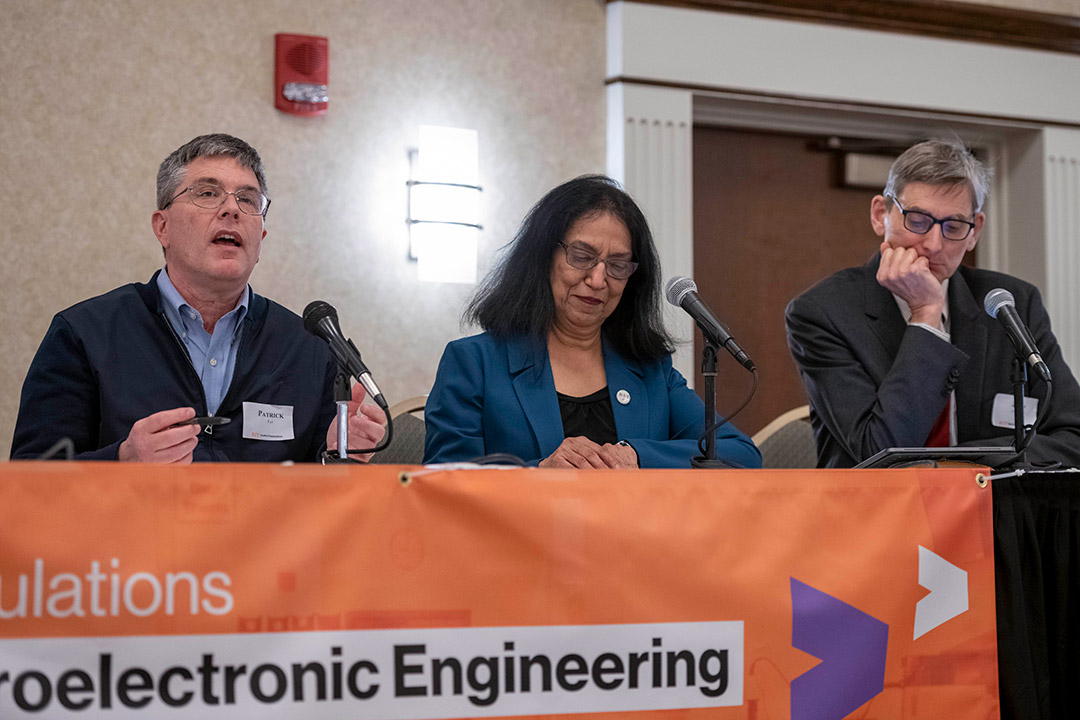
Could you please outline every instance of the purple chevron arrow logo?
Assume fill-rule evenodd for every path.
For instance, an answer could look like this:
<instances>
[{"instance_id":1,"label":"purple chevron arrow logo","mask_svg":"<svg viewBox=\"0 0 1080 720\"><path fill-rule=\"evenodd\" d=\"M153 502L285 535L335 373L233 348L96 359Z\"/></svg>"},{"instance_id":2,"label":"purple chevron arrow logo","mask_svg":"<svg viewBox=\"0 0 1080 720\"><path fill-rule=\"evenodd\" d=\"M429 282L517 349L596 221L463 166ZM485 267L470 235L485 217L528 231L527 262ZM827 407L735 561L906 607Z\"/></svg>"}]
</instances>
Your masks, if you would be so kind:
<instances>
[{"instance_id":1,"label":"purple chevron arrow logo","mask_svg":"<svg viewBox=\"0 0 1080 720\"><path fill-rule=\"evenodd\" d=\"M823 661L791 682L791 720L840 720L883 690L889 625L833 597L791 578L791 590L793 614L792 646Z\"/></svg>"}]
</instances>

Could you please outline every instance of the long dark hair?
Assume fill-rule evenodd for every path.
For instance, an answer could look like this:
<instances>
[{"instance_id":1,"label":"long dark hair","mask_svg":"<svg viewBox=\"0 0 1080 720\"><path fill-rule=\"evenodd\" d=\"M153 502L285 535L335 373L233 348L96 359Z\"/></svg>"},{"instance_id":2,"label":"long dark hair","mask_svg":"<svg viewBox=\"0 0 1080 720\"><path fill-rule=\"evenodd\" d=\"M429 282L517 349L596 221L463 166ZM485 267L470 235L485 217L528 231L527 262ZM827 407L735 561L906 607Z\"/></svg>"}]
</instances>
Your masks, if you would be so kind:
<instances>
[{"instance_id":1,"label":"long dark hair","mask_svg":"<svg viewBox=\"0 0 1080 720\"><path fill-rule=\"evenodd\" d=\"M502 261L484 280L466 308L463 318L498 337L523 336L541 342L545 340L554 320L555 307L550 284L550 271L558 243L564 240L570 228L581 219L609 212L625 224L630 234L633 260L640 265L628 280L619 303L603 325L603 331L614 349L627 358L639 361L654 361L672 352L672 341L663 327L660 302L661 282L659 260L645 216L628 194L612 179L602 175L584 175L569 181L548 192L526 215Z\"/></svg>"}]
</instances>

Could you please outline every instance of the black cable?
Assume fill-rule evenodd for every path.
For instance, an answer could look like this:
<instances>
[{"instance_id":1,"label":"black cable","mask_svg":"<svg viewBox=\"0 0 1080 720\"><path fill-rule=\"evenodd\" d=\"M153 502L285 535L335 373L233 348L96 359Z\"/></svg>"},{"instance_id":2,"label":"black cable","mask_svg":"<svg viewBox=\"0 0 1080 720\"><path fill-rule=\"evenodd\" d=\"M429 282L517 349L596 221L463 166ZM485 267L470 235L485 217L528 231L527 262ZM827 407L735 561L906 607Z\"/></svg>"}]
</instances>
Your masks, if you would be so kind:
<instances>
[{"instance_id":1,"label":"black cable","mask_svg":"<svg viewBox=\"0 0 1080 720\"><path fill-rule=\"evenodd\" d=\"M1042 423L1049 409L1053 385L1052 381L1045 381L1046 389L1045 396L1041 403L1041 408L1035 422L1030 426L1026 426L1025 434L1019 446L1016 450L1016 454L1006 460L997 466L998 469L1008 467L1020 460L1036 434L1036 427ZM1039 465L1039 469L1052 469L1061 465L1057 462L1053 462L1049 465Z\"/></svg>"},{"instance_id":2,"label":"black cable","mask_svg":"<svg viewBox=\"0 0 1080 720\"><path fill-rule=\"evenodd\" d=\"M381 442L372 448L365 449L349 448L345 451L347 455L375 453L384 450L390 445L393 437L393 420L390 414L388 406L382 395L378 395L374 399L377 405L382 409L387 420L386 431ZM356 463L366 462L351 457L341 458L337 450L331 451L327 449L322 452L321 460L323 465L349 462Z\"/></svg>"},{"instance_id":3,"label":"black cable","mask_svg":"<svg viewBox=\"0 0 1080 720\"><path fill-rule=\"evenodd\" d=\"M512 465L520 467L526 467L526 462L516 455L509 453L493 453L468 460L467 462L471 464L486 465Z\"/></svg>"},{"instance_id":4,"label":"black cable","mask_svg":"<svg viewBox=\"0 0 1080 720\"><path fill-rule=\"evenodd\" d=\"M714 420L713 424L707 424L705 431L699 437L698 444L699 448L699 452L702 456L706 455L704 446L705 438L712 434L725 424L731 422L748 404L756 392L759 380L759 373L755 368L752 372L753 378L752 386L749 393L743 402L726 418L719 415L719 421Z\"/></svg>"}]
</instances>

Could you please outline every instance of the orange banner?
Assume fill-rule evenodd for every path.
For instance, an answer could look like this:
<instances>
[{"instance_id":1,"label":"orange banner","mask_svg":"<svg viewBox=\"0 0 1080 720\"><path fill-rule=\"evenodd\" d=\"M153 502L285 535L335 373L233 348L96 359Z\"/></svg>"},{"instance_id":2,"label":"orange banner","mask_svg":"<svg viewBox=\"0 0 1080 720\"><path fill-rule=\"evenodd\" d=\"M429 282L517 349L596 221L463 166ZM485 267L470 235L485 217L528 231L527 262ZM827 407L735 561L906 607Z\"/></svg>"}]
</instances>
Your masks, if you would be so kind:
<instances>
[{"instance_id":1,"label":"orange banner","mask_svg":"<svg viewBox=\"0 0 1080 720\"><path fill-rule=\"evenodd\" d=\"M421 470L416 468L224 465L178 468L96 463L11 463L0 466L0 718L17 717L338 718L457 718L676 710L675 718L993 718L998 716L991 494L974 470L704 471Z\"/></svg>"}]
</instances>

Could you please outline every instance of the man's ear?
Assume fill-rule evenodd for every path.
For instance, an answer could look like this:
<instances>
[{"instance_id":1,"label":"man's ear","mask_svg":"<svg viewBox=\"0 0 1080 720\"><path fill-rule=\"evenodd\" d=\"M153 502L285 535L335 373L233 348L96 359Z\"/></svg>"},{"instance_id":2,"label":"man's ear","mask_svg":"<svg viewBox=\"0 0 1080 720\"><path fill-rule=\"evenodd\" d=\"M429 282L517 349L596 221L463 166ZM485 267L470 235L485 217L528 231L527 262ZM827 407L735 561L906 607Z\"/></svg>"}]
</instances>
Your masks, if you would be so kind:
<instances>
[{"instance_id":1,"label":"man's ear","mask_svg":"<svg viewBox=\"0 0 1080 720\"><path fill-rule=\"evenodd\" d=\"M152 214L151 219L152 230L164 249L168 247L167 228L167 222L168 218L166 212L162 210L157 210Z\"/></svg>"},{"instance_id":2,"label":"man's ear","mask_svg":"<svg viewBox=\"0 0 1080 720\"><path fill-rule=\"evenodd\" d=\"M981 230L985 221L985 217L984 213L980 212L976 214L974 219L975 227L967 241L966 252L969 252L974 249L980 236Z\"/></svg>"},{"instance_id":3,"label":"man's ear","mask_svg":"<svg viewBox=\"0 0 1080 720\"><path fill-rule=\"evenodd\" d=\"M258 254L256 258L256 265L261 258L262 243L265 238L267 231L263 229L258 251Z\"/></svg>"},{"instance_id":4,"label":"man's ear","mask_svg":"<svg viewBox=\"0 0 1080 720\"><path fill-rule=\"evenodd\" d=\"M883 238L885 234L885 220L888 210L888 203L883 195L878 194L871 200L870 217L871 225L876 235Z\"/></svg>"}]
</instances>

